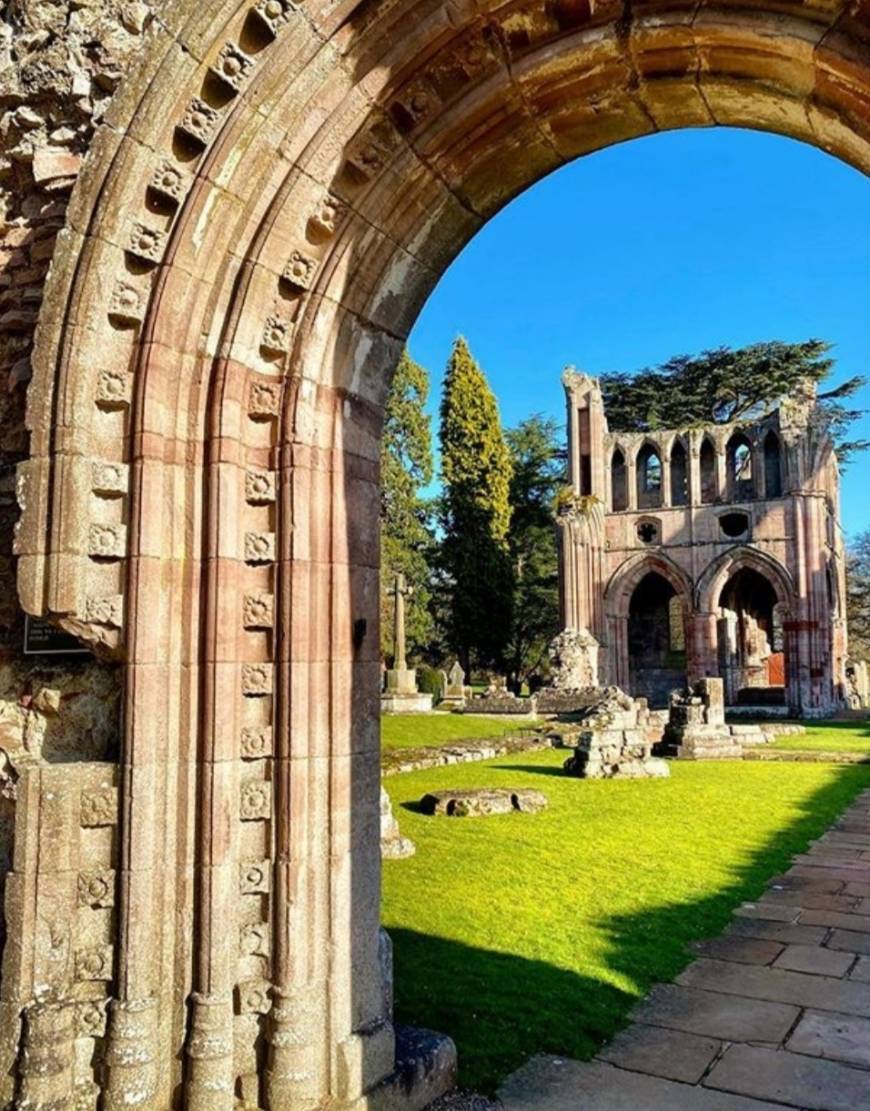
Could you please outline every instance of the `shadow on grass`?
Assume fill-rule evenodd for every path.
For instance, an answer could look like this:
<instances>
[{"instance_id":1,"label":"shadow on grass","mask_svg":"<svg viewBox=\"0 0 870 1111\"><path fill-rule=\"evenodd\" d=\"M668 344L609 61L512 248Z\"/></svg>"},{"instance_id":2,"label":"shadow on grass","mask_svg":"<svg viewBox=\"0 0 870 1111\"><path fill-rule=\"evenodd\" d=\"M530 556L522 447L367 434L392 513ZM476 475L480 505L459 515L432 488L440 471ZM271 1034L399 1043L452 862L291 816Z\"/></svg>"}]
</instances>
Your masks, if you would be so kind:
<instances>
[{"instance_id":1,"label":"shadow on grass","mask_svg":"<svg viewBox=\"0 0 870 1111\"><path fill-rule=\"evenodd\" d=\"M843 766L832 780L806 800L799 818L757 847L743 862L734 882L696 901L652 907L633 914L604 917L596 922L607 944L606 961L614 979L632 985L631 990L544 962L398 928L390 930L394 945L397 1020L449 1033L458 1045L461 1084L490 1094L502 1079L531 1056L542 1052L586 1059L627 1023L632 1006L658 982L671 982L692 959L689 943L721 933L738 904L758 897L772 878L787 869L792 856L825 831L860 790L870 785L866 768ZM461 897L461 885L440 893L440 899ZM503 770L545 771L518 765Z\"/></svg>"},{"instance_id":2,"label":"shadow on grass","mask_svg":"<svg viewBox=\"0 0 870 1111\"><path fill-rule=\"evenodd\" d=\"M409 800L400 803L401 808L412 813L426 815L427 813L422 804L422 800Z\"/></svg>"},{"instance_id":3,"label":"shadow on grass","mask_svg":"<svg viewBox=\"0 0 870 1111\"><path fill-rule=\"evenodd\" d=\"M519 772L526 774L549 776L564 778L566 774L561 767L557 767L531 764L527 765L516 764L506 765L499 764L492 766L492 771ZM571 750L565 750L567 759Z\"/></svg>"}]
</instances>

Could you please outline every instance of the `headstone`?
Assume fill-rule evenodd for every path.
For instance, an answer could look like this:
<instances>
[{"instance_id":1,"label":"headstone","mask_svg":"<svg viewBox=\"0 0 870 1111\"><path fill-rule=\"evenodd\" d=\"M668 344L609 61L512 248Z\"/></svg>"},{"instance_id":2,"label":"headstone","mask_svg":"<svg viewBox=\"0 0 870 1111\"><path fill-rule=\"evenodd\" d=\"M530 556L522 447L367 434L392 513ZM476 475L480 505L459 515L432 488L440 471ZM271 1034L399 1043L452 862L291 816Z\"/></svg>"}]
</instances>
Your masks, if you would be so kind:
<instances>
[{"instance_id":1,"label":"headstone","mask_svg":"<svg viewBox=\"0 0 870 1111\"><path fill-rule=\"evenodd\" d=\"M742 746L725 723L724 704L724 687L722 679L710 677L699 680L687 690L673 692L670 699L669 718L661 743L655 747L656 754L683 759L725 759L742 757Z\"/></svg>"},{"instance_id":2,"label":"headstone","mask_svg":"<svg viewBox=\"0 0 870 1111\"><path fill-rule=\"evenodd\" d=\"M420 803L421 808L426 814L454 817L474 817L510 813L516 811L530 813L539 812L547 807L548 801L544 794L532 788L473 788L435 791L424 795Z\"/></svg>"},{"instance_id":3,"label":"headstone","mask_svg":"<svg viewBox=\"0 0 870 1111\"><path fill-rule=\"evenodd\" d=\"M399 859L409 857L415 853L415 846L413 842L401 834L398 823L392 811L391 799L385 788L381 785L380 800L380 830L381 856L385 859Z\"/></svg>"},{"instance_id":4,"label":"headstone","mask_svg":"<svg viewBox=\"0 0 870 1111\"><path fill-rule=\"evenodd\" d=\"M439 706L445 709L463 709L469 696L465 683L465 674L457 659L448 672L442 672L442 691Z\"/></svg>"},{"instance_id":5,"label":"headstone","mask_svg":"<svg viewBox=\"0 0 870 1111\"><path fill-rule=\"evenodd\" d=\"M668 777L669 771L666 763L652 755L652 743L649 736L650 716L645 699L633 699L615 686L599 690L597 700L583 711L580 726L574 733L574 754L563 764L566 773L583 778L635 778ZM563 733L563 743L569 743Z\"/></svg>"},{"instance_id":6,"label":"headstone","mask_svg":"<svg viewBox=\"0 0 870 1111\"><path fill-rule=\"evenodd\" d=\"M432 709L432 695L418 692L415 669L407 667L406 655L404 606L406 597L410 596L412 589L406 585L404 575L396 574L392 592L394 599L394 667L385 672L385 688L381 698L381 712L396 713L425 712Z\"/></svg>"}]
</instances>

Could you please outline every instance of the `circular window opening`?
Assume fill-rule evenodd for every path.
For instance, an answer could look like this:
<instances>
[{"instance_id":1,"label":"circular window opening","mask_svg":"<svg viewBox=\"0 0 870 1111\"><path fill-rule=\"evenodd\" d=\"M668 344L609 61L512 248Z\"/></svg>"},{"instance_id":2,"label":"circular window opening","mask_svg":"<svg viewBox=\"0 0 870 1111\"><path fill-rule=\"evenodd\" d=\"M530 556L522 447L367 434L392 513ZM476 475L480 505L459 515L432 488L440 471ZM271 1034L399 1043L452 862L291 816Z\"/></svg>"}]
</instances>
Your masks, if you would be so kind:
<instances>
[{"instance_id":1,"label":"circular window opening","mask_svg":"<svg viewBox=\"0 0 870 1111\"><path fill-rule=\"evenodd\" d=\"M647 521L638 524L637 529L637 536L643 543L648 544L654 543L658 540L659 532L657 524Z\"/></svg>"},{"instance_id":2,"label":"circular window opening","mask_svg":"<svg viewBox=\"0 0 870 1111\"><path fill-rule=\"evenodd\" d=\"M730 538L736 538L745 534L749 528L749 519L747 515L742 513L729 513L719 517L719 522L720 528L723 534Z\"/></svg>"}]
</instances>

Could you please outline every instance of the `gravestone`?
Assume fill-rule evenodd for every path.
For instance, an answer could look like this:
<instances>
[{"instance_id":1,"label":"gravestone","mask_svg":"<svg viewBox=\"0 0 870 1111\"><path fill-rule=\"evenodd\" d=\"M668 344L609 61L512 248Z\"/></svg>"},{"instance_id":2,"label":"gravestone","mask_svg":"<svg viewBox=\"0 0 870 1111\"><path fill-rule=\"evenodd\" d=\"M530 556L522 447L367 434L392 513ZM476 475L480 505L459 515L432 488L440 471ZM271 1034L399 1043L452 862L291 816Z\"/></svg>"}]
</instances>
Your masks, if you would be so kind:
<instances>
[{"instance_id":1,"label":"gravestone","mask_svg":"<svg viewBox=\"0 0 870 1111\"><path fill-rule=\"evenodd\" d=\"M382 859L401 859L414 855L416 850L413 842L401 834L398 823L393 813L390 797L385 788L381 785L380 796L380 833L381 853Z\"/></svg>"},{"instance_id":2,"label":"gravestone","mask_svg":"<svg viewBox=\"0 0 870 1111\"><path fill-rule=\"evenodd\" d=\"M439 706L444 709L463 709L469 696L469 691L465 684L465 672L456 659L448 672L441 672L442 680L442 691Z\"/></svg>"}]
</instances>

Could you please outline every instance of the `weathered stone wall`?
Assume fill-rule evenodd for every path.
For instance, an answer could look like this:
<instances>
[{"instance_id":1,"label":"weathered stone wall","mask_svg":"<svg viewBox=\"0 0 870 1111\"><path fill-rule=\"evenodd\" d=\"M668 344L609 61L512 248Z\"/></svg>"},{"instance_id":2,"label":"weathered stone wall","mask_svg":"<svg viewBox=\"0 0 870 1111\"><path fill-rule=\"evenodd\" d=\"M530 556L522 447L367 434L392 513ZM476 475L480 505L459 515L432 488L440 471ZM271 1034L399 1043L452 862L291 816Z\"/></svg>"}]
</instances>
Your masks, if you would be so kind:
<instances>
[{"instance_id":1,"label":"weathered stone wall","mask_svg":"<svg viewBox=\"0 0 870 1111\"><path fill-rule=\"evenodd\" d=\"M132 58L141 49L143 32L152 18L149 7L140 0L12 0L0 13L0 660L17 658L23 634L23 615L17 602L12 551L13 529L18 513L15 494L15 464L27 456L28 438L25 426L26 387L31 377L31 354L44 285L58 234L64 223L69 196L95 130Z\"/></svg>"}]
</instances>

